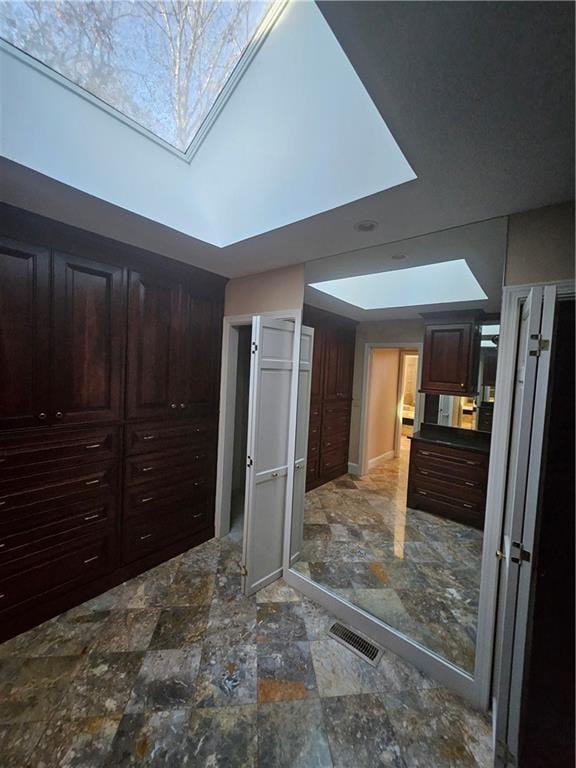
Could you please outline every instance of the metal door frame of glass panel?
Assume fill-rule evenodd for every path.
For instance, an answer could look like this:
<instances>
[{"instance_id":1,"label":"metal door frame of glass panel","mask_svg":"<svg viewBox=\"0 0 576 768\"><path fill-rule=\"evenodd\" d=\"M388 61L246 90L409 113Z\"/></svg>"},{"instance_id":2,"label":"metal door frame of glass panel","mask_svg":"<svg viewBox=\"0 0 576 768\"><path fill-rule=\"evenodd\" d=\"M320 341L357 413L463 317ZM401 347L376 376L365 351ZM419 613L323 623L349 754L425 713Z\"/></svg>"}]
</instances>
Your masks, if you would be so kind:
<instances>
[{"instance_id":1,"label":"metal door frame of glass panel","mask_svg":"<svg viewBox=\"0 0 576 768\"><path fill-rule=\"evenodd\" d=\"M499 565L496 553L499 548L502 531L512 408L514 389L517 336L522 306L533 285L524 285L504 288L502 301L492 440L491 445L482 562L482 570L474 674L470 674L356 606L290 568L290 540L292 508L288 509L285 528L284 555L284 578L288 584L391 651L399 655L442 684L464 697L476 708L486 710L490 702ZM556 285L560 294L573 291L573 282L550 282L542 285ZM296 347L300 345L300 334L297 326ZM299 348L295 359L300 357Z\"/></svg>"}]
</instances>

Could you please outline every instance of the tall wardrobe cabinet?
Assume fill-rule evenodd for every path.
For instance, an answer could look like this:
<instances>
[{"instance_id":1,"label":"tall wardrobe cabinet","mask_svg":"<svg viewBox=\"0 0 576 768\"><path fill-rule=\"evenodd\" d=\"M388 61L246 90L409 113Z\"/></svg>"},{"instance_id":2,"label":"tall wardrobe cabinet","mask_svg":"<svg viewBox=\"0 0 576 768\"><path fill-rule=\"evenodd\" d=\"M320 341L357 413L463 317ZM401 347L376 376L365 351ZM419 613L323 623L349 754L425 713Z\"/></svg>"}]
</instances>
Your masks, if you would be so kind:
<instances>
[{"instance_id":1,"label":"tall wardrobe cabinet","mask_svg":"<svg viewBox=\"0 0 576 768\"><path fill-rule=\"evenodd\" d=\"M5 206L2 210L4 236L0 238L0 641L96 594L212 536L216 451L218 371L224 279L125 245Z\"/></svg>"}]
</instances>

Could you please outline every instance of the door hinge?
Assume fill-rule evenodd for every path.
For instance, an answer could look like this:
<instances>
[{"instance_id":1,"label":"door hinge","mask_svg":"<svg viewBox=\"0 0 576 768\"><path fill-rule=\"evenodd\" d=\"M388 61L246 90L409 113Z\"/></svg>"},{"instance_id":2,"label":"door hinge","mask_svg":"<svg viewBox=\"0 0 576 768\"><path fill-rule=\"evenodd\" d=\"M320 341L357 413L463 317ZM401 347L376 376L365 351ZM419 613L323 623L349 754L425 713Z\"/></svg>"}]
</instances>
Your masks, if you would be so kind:
<instances>
[{"instance_id":1,"label":"door hinge","mask_svg":"<svg viewBox=\"0 0 576 768\"><path fill-rule=\"evenodd\" d=\"M531 347L529 351L529 355L539 357L543 351L548 351L550 343L548 339L543 339L541 334L532 334L530 337L531 343Z\"/></svg>"},{"instance_id":2,"label":"door hinge","mask_svg":"<svg viewBox=\"0 0 576 768\"><path fill-rule=\"evenodd\" d=\"M253 460L251 456L247 456L247 467L252 467L253 465Z\"/></svg>"},{"instance_id":3,"label":"door hinge","mask_svg":"<svg viewBox=\"0 0 576 768\"><path fill-rule=\"evenodd\" d=\"M251 342L252 348L252 354L255 354L258 349L258 345L255 341Z\"/></svg>"},{"instance_id":4,"label":"door hinge","mask_svg":"<svg viewBox=\"0 0 576 768\"><path fill-rule=\"evenodd\" d=\"M240 574L245 577L248 576L248 572L246 567L244 563L240 563L239 566L240 570Z\"/></svg>"},{"instance_id":5,"label":"door hinge","mask_svg":"<svg viewBox=\"0 0 576 768\"><path fill-rule=\"evenodd\" d=\"M522 565L522 562L530 562L531 558L531 553L524 549L522 542L512 542L512 547L518 551L516 553L512 554L510 558L512 562Z\"/></svg>"}]
</instances>

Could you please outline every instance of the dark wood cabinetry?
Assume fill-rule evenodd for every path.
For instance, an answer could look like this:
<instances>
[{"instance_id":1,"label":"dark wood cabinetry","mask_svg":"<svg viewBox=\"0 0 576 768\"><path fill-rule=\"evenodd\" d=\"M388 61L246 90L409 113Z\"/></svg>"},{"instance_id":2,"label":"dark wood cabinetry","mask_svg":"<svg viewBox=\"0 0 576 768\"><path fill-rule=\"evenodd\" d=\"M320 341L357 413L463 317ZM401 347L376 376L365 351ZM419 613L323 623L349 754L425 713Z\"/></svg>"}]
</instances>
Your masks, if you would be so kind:
<instances>
[{"instance_id":1,"label":"dark wood cabinetry","mask_svg":"<svg viewBox=\"0 0 576 768\"><path fill-rule=\"evenodd\" d=\"M480 347L480 313L475 311L454 313L433 313L424 315L425 327L423 350L421 392L452 395L476 395L478 386L478 370Z\"/></svg>"},{"instance_id":2,"label":"dark wood cabinetry","mask_svg":"<svg viewBox=\"0 0 576 768\"><path fill-rule=\"evenodd\" d=\"M303 319L304 324L314 328L314 346L311 385L311 402L308 441L307 474L307 491L348 472L348 449L350 426L355 340L355 323L342 317L305 305Z\"/></svg>"},{"instance_id":3,"label":"dark wood cabinetry","mask_svg":"<svg viewBox=\"0 0 576 768\"><path fill-rule=\"evenodd\" d=\"M484 520L489 456L488 452L480 451L465 447L448 445L420 438L414 434L411 443L407 505L411 508L420 509L482 529L484 525Z\"/></svg>"},{"instance_id":4,"label":"dark wood cabinetry","mask_svg":"<svg viewBox=\"0 0 576 768\"><path fill-rule=\"evenodd\" d=\"M215 481L218 382L224 278L6 206L0 206L4 233L0 247L0 641L88 598L212 536Z\"/></svg>"}]
</instances>

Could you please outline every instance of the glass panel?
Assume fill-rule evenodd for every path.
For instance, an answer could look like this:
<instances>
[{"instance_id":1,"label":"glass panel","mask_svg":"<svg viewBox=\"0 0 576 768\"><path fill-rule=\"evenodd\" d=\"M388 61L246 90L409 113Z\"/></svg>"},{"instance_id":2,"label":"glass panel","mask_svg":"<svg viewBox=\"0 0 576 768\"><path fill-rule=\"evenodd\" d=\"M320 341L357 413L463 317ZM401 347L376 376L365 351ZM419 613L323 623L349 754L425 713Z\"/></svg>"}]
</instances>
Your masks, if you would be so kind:
<instances>
[{"instance_id":1,"label":"glass panel","mask_svg":"<svg viewBox=\"0 0 576 768\"><path fill-rule=\"evenodd\" d=\"M80 86L182 151L187 148L261 23L271 3L257 0L214 0L210 2L175 0L152 0L148 2L128 2L124 0L98 0L94 2L63 0L39 1L0 3L0 35L7 41Z\"/></svg>"},{"instance_id":2,"label":"glass panel","mask_svg":"<svg viewBox=\"0 0 576 768\"><path fill-rule=\"evenodd\" d=\"M492 348L481 351L492 360L481 359L479 382L479 408L474 399L448 397L443 406L459 411L464 430L428 427L441 433L429 442L422 438L425 397L418 392L419 351L406 347L391 348L386 323L365 322L356 335L377 343L379 333L383 333L383 348L356 349L354 377L357 400L326 405L323 391L312 383L328 379L315 366L329 365L328 355L322 352L325 336L320 323L314 330L315 355L303 355L300 367L291 552L292 568L318 585L367 612L415 642L473 675L475 662L486 485L490 437L470 430L481 408L493 402L496 361ZM321 469L331 464L334 445L343 446L342 466L358 460L351 451L363 441L366 472L363 476L343 473L326 481ZM393 330L401 338L412 333L409 320L403 332L401 320L393 320ZM367 389L361 394L365 352L370 355ZM359 435L360 412L367 414L364 438ZM350 413L353 428L348 439L348 421L340 412ZM340 414L342 427L332 418L331 411ZM313 326L317 314L308 313Z\"/></svg>"}]
</instances>

